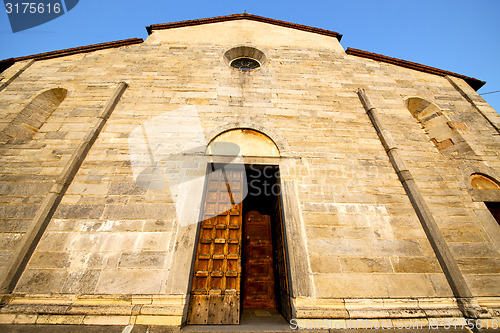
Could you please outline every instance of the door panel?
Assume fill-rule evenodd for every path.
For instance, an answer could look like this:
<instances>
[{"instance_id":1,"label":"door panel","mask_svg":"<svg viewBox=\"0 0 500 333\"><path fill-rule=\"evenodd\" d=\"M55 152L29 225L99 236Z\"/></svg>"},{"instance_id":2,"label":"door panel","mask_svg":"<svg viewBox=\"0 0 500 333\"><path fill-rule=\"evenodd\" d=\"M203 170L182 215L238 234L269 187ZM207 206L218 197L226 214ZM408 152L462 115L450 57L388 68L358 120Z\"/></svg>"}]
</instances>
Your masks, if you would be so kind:
<instances>
[{"instance_id":1,"label":"door panel","mask_svg":"<svg viewBox=\"0 0 500 333\"><path fill-rule=\"evenodd\" d=\"M208 174L205 188L202 221L200 226L188 313L187 324L239 324L240 302L242 216L242 206L241 199L242 195L243 172L239 170L229 170L222 168ZM214 216L217 212L223 212L218 215Z\"/></svg>"},{"instance_id":2,"label":"door panel","mask_svg":"<svg viewBox=\"0 0 500 333\"><path fill-rule=\"evenodd\" d=\"M280 312L287 321L291 320L291 313L290 296L286 256L285 249L286 245L284 228L282 218L282 210L280 198L279 196L275 203L274 211L275 215L275 229L276 243L275 256L278 281L277 285L279 289L277 297L279 298Z\"/></svg>"},{"instance_id":3,"label":"door panel","mask_svg":"<svg viewBox=\"0 0 500 333\"><path fill-rule=\"evenodd\" d=\"M243 308L276 308L276 304L274 282L273 255L271 221L269 215L262 215L256 211L252 211L246 214L244 227L245 241L245 268L244 273Z\"/></svg>"}]
</instances>

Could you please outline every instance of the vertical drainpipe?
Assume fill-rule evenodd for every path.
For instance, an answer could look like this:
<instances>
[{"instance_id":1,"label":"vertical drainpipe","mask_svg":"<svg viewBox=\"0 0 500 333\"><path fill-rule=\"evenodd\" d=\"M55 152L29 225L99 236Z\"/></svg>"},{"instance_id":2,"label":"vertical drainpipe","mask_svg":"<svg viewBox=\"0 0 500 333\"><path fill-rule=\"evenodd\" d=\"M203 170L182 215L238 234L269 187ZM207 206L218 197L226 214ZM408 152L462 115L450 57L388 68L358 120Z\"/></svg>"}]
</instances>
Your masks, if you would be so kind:
<instances>
[{"instance_id":1,"label":"vertical drainpipe","mask_svg":"<svg viewBox=\"0 0 500 333\"><path fill-rule=\"evenodd\" d=\"M406 166L390 133L385 127L376 108L374 107L364 89L359 89L357 93L384 147L392 165L397 174L399 179L403 186L417 215L436 256L457 301L458 306L466 318L478 318L483 317L487 314L485 310L481 308L473 297L471 292L452 255L443 236L409 170Z\"/></svg>"},{"instance_id":2,"label":"vertical drainpipe","mask_svg":"<svg viewBox=\"0 0 500 333\"><path fill-rule=\"evenodd\" d=\"M20 245L6 266L4 275L0 281L0 293L11 293L14 289L46 228L73 179L90 150L117 104L128 85L124 82L120 82L116 88L113 94L107 102L101 113L97 116L97 120L89 130L71 156L65 167L46 197L45 197L30 226L23 238Z\"/></svg>"}]
</instances>

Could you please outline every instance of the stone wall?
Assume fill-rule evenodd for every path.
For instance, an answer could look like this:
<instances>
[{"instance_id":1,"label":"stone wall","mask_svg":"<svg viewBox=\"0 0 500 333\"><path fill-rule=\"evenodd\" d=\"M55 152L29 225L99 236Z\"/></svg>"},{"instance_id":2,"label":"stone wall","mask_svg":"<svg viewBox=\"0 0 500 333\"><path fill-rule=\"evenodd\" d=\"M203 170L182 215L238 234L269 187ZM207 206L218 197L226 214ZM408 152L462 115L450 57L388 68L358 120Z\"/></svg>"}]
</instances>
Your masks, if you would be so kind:
<instances>
[{"instance_id":1,"label":"stone wall","mask_svg":"<svg viewBox=\"0 0 500 333\"><path fill-rule=\"evenodd\" d=\"M149 188L137 183L131 160L130 134L155 116L173 123L182 122L182 108L193 105L203 134L198 143L211 141L219 128L246 127L257 129L282 143L280 164L283 182L291 182L298 207L286 207L300 224L297 230L304 245L300 252L289 247L298 268L291 269L296 316L306 318L357 316L349 301L358 308L378 307L375 300L401 299L407 308L426 308L415 300L434 302L451 299L453 294L409 200L355 91L362 88L367 91L392 135L469 286L475 297L497 297L500 293L500 250L480 218L487 211L483 203L473 201L464 182L466 168L478 164L500 171L500 140L498 133L478 111L478 107L496 123L500 123L499 117L462 79L447 78L345 54L337 39L251 21L239 21L156 31L142 44L35 62L0 93L3 124L12 121L37 94L55 87L67 89L67 96L28 142L7 142L0 147L1 190L0 265L7 265L44 198L120 81L129 85L72 181L17 284L13 295L150 295L177 296L175 315L181 316L188 288L196 228L180 224L176 214L176 197L166 188ZM407 97L419 97L437 105L453 122L462 124L458 129L475 154L457 156L439 151L404 104ZM225 64L223 53L236 45L250 45L264 52L268 60L263 67L246 73ZM175 138L164 132L169 154L176 154L194 136L181 129ZM452 84L452 80L475 103L475 107ZM174 163L172 172L183 172L185 165ZM194 212L199 210L199 202L191 202ZM371 316L391 316L386 311ZM298 291L300 283L310 286ZM193 169L205 167L197 163Z\"/></svg>"}]
</instances>

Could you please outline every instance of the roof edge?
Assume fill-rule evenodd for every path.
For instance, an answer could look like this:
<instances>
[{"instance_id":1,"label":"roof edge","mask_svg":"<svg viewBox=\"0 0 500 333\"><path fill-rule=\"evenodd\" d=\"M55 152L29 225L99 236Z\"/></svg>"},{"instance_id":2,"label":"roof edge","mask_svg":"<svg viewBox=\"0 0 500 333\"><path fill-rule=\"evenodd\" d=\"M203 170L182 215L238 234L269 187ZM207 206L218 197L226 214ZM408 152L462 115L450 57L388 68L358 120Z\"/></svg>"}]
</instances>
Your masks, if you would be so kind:
<instances>
[{"instance_id":1,"label":"roof edge","mask_svg":"<svg viewBox=\"0 0 500 333\"><path fill-rule=\"evenodd\" d=\"M90 45L59 50L42 53L20 57L6 59L1 61L0 62L7 61L12 61L16 62L20 61L33 59L36 60L42 60L54 58L76 54L81 53L85 53L105 49L118 47L131 45L143 43L143 38L132 38L123 40L109 42Z\"/></svg>"},{"instance_id":2,"label":"roof edge","mask_svg":"<svg viewBox=\"0 0 500 333\"><path fill-rule=\"evenodd\" d=\"M403 67L441 76L452 76L456 77L461 78L469 84L476 91L483 86L486 82L478 79L452 72L428 66L417 63L396 58L394 58L370 52L352 48L347 48L346 53L350 55L366 58L392 64Z\"/></svg>"},{"instance_id":3,"label":"roof edge","mask_svg":"<svg viewBox=\"0 0 500 333\"><path fill-rule=\"evenodd\" d=\"M204 24L215 23L237 20L246 19L280 26L318 34L337 38L340 41L343 35L333 31L287 22L246 13L241 13L239 14L235 14L224 16L220 16L216 17L182 21L160 24L151 25L146 27L148 34L151 34L153 30L159 30L175 28L192 26Z\"/></svg>"}]
</instances>

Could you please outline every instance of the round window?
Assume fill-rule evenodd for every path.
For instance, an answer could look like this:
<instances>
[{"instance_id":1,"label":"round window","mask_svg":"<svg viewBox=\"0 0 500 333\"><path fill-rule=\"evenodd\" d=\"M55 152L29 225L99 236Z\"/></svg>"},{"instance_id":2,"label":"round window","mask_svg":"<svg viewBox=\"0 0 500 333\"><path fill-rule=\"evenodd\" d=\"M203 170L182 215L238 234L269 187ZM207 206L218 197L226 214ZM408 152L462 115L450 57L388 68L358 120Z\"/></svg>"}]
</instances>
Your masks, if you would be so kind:
<instances>
[{"instance_id":1,"label":"round window","mask_svg":"<svg viewBox=\"0 0 500 333\"><path fill-rule=\"evenodd\" d=\"M243 57L231 61L230 66L243 70L249 70L254 69L260 67L260 63L256 60L251 58Z\"/></svg>"},{"instance_id":2,"label":"round window","mask_svg":"<svg viewBox=\"0 0 500 333\"><path fill-rule=\"evenodd\" d=\"M253 70L265 65L267 61L265 54L261 51L253 47L247 46L239 46L230 49L225 52L223 57L226 64L232 67L245 71Z\"/></svg>"}]
</instances>

